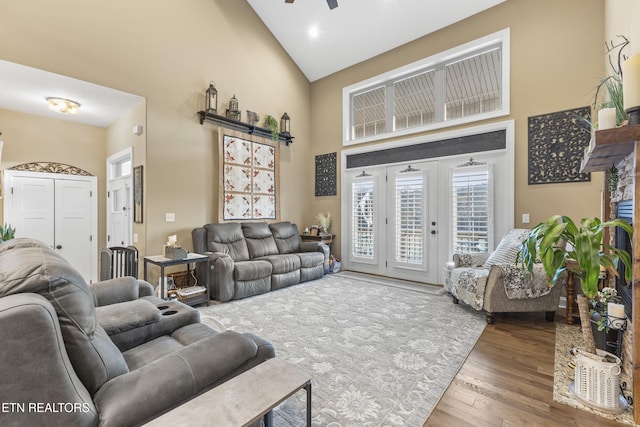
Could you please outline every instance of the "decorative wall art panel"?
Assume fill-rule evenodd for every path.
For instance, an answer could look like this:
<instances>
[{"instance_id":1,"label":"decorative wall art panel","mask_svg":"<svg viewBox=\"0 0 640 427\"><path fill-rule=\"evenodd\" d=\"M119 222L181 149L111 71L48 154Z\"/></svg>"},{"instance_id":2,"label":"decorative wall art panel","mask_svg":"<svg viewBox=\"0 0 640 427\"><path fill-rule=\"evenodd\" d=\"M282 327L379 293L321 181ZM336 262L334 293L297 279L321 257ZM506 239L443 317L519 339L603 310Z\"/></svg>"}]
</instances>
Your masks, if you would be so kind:
<instances>
[{"instance_id":1,"label":"decorative wall art panel","mask_svg":"<svg viewBox=\"0 0 640 427\"><path fill-rule=\"evenodd\" d=\"M278 146L262 138L258 140L248 140L243 134L227 133L221 134L221 161L222 181L219 221L244 220L278 220L279 212L278 174L277 167L279 156Z\"/></svg>"},{"instance_id":2,"label":"decorative wall art panel","mask_svg":"<svg viewBox=\"0 0 640 427\"><path fill-rule=\"evenodd\" d=\"M590 141L590 130L581 118L590 121L590 109L588 106L569 110L532 117L528 118L528 184L540 184L590 181L591 177L590 173L580 173L580 167L584 152Z\"/></svg>"},{"instance_id":3,"label":"decorative wall art panel","mask_svg":"<svg viewBox=\"0 0 640 427\"><path fill-rule=\"evenodd\" d=\"M336 160L337 156L336 151L332 153L317 155L315 158L315 196L327 196L336 195L337 181Z\"/></svg>"}]
</instances>

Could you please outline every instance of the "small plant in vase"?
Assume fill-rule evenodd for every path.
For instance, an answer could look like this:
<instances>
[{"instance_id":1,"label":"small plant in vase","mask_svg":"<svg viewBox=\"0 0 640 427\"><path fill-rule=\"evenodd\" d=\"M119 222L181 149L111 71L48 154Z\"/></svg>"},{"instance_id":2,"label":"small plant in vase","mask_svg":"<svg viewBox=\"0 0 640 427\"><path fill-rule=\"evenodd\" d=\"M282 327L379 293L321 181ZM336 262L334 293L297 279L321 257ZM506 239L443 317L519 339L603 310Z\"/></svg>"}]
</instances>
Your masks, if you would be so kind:
<instances>
[{"instance_id":1,"label":"small plant in vase","mask_svg":"<svg viewBox=\"0 0 640 427\"><path fill-rule=\"evenodd\" d=\"M266 115L264 119L264 124L266 128L267 129L271 131L271 138L276 141L279 137L279 124L277 120L272 116L270 115Z\"/></svg>"},{"instance_id":2,"label":"small plant in vase","mask_svg":"<svg viewBox=\"0 0 640 427\"><path fill-rule=\"evenodd\" d=\"M13 239L15 236L15 227L12 227L6 223L5 222L4 227L0 226L0 243L4 242L5 241Z\"/></svg>"}]
</instances>

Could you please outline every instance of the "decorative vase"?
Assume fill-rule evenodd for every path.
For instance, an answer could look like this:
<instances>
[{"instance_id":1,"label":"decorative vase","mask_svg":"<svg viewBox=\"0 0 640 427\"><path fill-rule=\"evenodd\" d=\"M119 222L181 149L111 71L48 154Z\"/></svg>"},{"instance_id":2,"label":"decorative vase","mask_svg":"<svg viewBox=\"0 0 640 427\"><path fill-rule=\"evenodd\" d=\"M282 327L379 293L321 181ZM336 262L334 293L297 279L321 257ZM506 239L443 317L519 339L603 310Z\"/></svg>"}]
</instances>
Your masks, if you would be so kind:
<instances>
[{"instance_id":1,"label":"decorative vase","mask_svg":"<svg viewBox=\"0 0 640 427\"><path fill-rule=\"evenodd\" d=\"M597 354L603 358L606 357L607 361L596 360L585 353L584 348L576 348L577 352L575 370L575 382L570 384L570 387L577 398L584 403L595 408L612 413L619 413L625 410L627 406L626 400L620 396L619 377L621 370L620 366L621 360L616 356L608 352L601 350L597 350Z\"/></svg>"}]
</instances>

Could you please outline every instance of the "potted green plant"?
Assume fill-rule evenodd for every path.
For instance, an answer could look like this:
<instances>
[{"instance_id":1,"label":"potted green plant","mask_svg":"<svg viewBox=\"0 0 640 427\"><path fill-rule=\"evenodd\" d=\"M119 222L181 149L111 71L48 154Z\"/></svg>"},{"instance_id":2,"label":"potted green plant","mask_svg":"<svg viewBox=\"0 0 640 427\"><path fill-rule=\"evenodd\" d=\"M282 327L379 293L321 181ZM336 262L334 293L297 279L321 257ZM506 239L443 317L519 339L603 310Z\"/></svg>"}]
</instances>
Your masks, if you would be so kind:
<instances>
[{"instance_id":1,"label":"potted green plant","mask_svg":"<svg viewBox=\"0 0 640 427\"><path fill-rule=\"evenodd\" d=\"M271 131L271 136L273 140L277 140L279 137L279 126L278 122L274 117L270 115L266 115L264 119L264 124L267 129Z\"/></svg>"},{"instance_id":2,"label":"potted green plant","mask_svg":"<svg viewBox=\"0 0 640 427\"><path fill-rule=\"evenodd\" d=\"M4 227L0 226L0 243L14 238L15 234L15 227L12 228L11 226L6 223L5 222Z\"/></svg>"},{"instance_id":3,"label":"potted green plant","mask_svg":"<svg viewBox=\"0 0 640 427\"><path fill-rule=\"evenodd\" d=\"M578 295L578 304L586 352L596 354L595 342L590 324L589 301L595 299L598 294L598 283L602 267L613 276L617 276L617 262L622 261L626 266L625 279L630 282L632 277L632 267L631 258L628 252L614 247L603 242L604 229L608 227L619 226L632 236L632 227L626 222L619 219L603 222L598 218L583 218L578 226L567 216L554 215L547 220L535 226L522 243L517 261L532 274L533 266L538 258L542 263L550 286L554 286L565 271L569 271L579 278L583 295Z\"/></svg>"}]
</instances>

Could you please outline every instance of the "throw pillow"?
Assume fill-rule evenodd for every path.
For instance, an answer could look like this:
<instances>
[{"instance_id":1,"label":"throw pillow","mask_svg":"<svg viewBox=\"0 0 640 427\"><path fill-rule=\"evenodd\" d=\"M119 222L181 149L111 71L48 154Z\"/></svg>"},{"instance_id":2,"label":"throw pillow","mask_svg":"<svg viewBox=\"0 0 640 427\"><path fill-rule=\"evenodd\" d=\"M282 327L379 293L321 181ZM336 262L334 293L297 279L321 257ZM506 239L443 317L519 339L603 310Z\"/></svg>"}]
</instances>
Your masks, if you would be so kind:
<instances>
[{"instance_id":1,"label":"throw pillow","mask_svg":"<svg viewBox=\"0 0 640 427\"><path fill-rule=\"evenodd\" d=\"M526 229L511 229L503 238L494 252L487 259L483 266L485 268L489 268L493 265L500 264L515 264L516 257L522 243L526 238L530 230Z\"/></svg>"}]
</instances>

